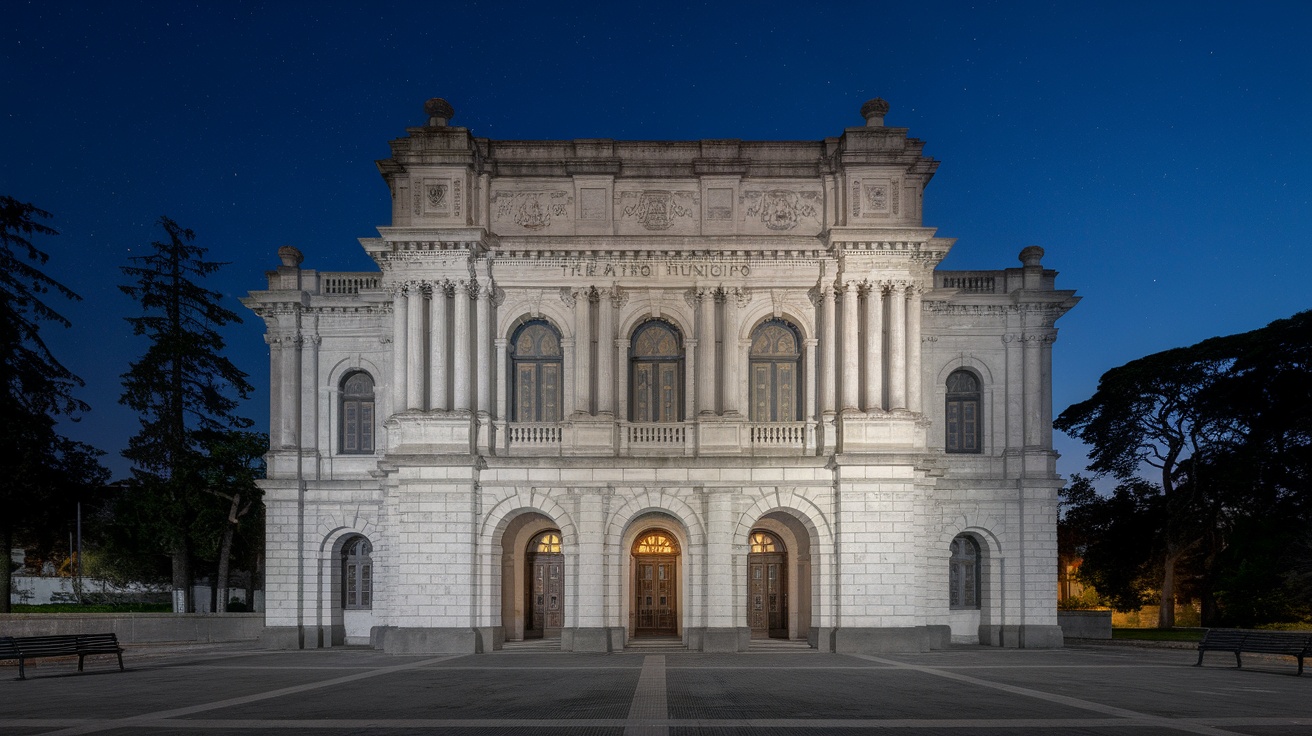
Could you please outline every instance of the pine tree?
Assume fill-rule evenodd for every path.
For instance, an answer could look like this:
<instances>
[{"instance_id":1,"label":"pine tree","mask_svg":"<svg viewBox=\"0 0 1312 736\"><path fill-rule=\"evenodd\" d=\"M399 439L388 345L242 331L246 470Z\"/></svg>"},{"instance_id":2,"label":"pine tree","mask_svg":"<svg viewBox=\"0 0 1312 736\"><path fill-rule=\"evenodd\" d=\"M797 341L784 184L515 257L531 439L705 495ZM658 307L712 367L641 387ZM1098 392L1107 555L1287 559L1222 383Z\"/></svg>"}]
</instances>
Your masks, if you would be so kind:
<instances>
[{"instance_id":1,"label":"pine tree","mask_svg":"<svg viewBox=\"0 0 1312 736\"><path fill-rule=\"evenodd\" d=\"M73 394L84 383L55 358L39 334L42 323L51 322L67 328L71 323L43 299L51 291L72 302L81 299L78 295L40 270L50 256L30 242L33 235L56 235L56 231L37 220L50 218L50 213L8 196L0 196L0 373L5 391L0 398L0 446L4 446L0 499L0 612L9 612L13 568L8 555L18 535L38 531L60 497L78 486L100 485L108 476L97 460L100 451L61 436L56 423L59 416L75 421L90 408Z\"/></svg>"},{"instance_id":2,"label":"pine tree","mask_svg":"<svg viewBox=\"0 0 1312 736\"><path fill-rule=\"evenodd\" d=\"M239 400L247 398L251 389L245 374L221 354L225 344L218 329L242 319L219 303L223 296L196 283L227 264L203 260L207 249L194 244L194 232L163 216L159 222L167 239L151 243L153 253L132 259L132 264L121 269L133 282L119 288L141 305L143 316L127 318L135 335L147 337L150 346L123 376L124 392L119 402L139 412L140 431L131 438L123 455L134 463L131 502L139 508L137 518L148 519L155 527L153 536L172 559L175 612L191 611L191 562L192 538L202 510L213 497L206 492L206 444L225 432L250 427L251 421L236 414Z\"/></svg>"}]
</instances>

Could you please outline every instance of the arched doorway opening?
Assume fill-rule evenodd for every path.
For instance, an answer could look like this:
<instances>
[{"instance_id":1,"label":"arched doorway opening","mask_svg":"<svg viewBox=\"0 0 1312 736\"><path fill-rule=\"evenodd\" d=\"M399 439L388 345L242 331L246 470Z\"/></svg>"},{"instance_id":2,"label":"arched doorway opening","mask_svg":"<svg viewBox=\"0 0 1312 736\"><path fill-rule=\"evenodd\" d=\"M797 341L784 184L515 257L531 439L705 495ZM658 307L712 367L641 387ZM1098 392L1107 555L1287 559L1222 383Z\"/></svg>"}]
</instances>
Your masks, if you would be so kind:
<instances>
[{"instance_id":1,"label":"arched doorway opening","mask_svg":"<svg viewBox=\"0 0 1312 736\"><path fill-rule=\"evenodd\" d=\"M373 548L371 543L364 535L355 534L344 539L339 553L339 574L340 608L342 612L342 640L332 642L336 644L356 645L368 644L373 623Z\"/></svg>"},{"instance_id":2,"label":"arched doorway opening","mask_svg":"<svg viewBox=\"0 0 1312 736\"><path fill-rule=\"evenodd\" d=\"M674 535L662 529L651 528L638 535L632 548L633 583L631 589L633 595L634 637L678 636L679 609L678 589L679 547Z\"/></svg>"},{"instance_id":3,"label":"arched doorway opening","mask_svg":"<svg viewBox=\"0 0 1312 736\"><path fill-rule=\"evenodd\" d=\"M563 627L564 595L564 558L559 530L550 530L537 535L530 543L527 550L527 576L524 630L524 639L547 638L559 638Z\"/></svg>"},{"instance_id":4,"label":"arched doorway opening","mask_svg":"<svg viewBox=\"0 0 1312 736\"><path fill-rule=\"evenodd\" d=\"M549 634L545 615L542 628L532 629L531 624L535 616L536 597L534 591L536 580L534 567L537 562L549 565L553 560L557 565L557 587L556 609L562 626L568 620L565 593L567 563L572 564L572 560L566 560L568 547L565 536L558 522L537 511L523 510L513 514L501 533L500 544L501 554L500 597L501 621L506 641L521 641L527 638L559 637L560 627L552 626L553 632ZM551 568L547 567L543 572L543 605L540 610L545 614L550 604L549 592ZM545 539L546 551L538 552Z\"/></svg>"},{"instance_id":5,"label":"arched doorway opening","mask_svg":"<svg viewBox=\"0 0 1312 736\"><path fill-rule=\"evenodd\" d=\"M749 536L748 573L748 622L753 639L776 638L789 639L788 597L786 548L778 537L764 529L754 529Z\"/></svg>"}]
</instances>

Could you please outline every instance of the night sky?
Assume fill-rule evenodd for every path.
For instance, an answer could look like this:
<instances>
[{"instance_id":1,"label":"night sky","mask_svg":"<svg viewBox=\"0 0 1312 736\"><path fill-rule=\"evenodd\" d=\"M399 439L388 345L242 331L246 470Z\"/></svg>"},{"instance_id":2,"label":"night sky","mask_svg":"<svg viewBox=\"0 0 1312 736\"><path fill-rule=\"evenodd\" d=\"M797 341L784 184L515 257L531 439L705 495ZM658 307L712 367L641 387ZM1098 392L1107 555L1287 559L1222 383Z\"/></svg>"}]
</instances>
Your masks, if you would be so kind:
<instances>
[{"instance_id":1,"label":"night sky","mask_svg":"<svg viewBox=\"0 0 1312 736\"><path fill-rule=\"evenodd\" d=\"M441 95L456 107L455 123L487 138L742 139L817 140L861 124L860 104L877 95L891 102L887 125L908 128L942 164L925 195L925 224L958 241L944 269L1014 268L1021 247L1041 244L1062 288L1075 288L1084 300L1057 324L1054 409L1088 398L1103 371L1145 354L1251 328L1311 307L1312 65L1305 51L1312 15L1309 3L706 3L407 3L366 11L334 10L331 3L124 3L9 2L1 18L0 192L50 211L59 236L38 241L52 256L46 271L85 297L79 304L56 304L74 325L43 330L57 357L88 382L81 394L93 410L67 433L102 448L117 478L128 471L118 454L136 428L136 417L118 403L119 377L144 348L123 320L137 309L119 290L121 265L162 233L154 224L163 214L194 230L212 259L231 263L209 282L247 322L227 330L229 355L258 387L243 410L266 430L269 369L261 322L235 299L261 287L281 245L300 247L310 269L373 270L356 240L388 222L390 195L373 162L389 156L387 141L424 122L423 101ZM1083 469L1084 449L1059 435L1063 474Z\"/></svg>"}]
</instances>

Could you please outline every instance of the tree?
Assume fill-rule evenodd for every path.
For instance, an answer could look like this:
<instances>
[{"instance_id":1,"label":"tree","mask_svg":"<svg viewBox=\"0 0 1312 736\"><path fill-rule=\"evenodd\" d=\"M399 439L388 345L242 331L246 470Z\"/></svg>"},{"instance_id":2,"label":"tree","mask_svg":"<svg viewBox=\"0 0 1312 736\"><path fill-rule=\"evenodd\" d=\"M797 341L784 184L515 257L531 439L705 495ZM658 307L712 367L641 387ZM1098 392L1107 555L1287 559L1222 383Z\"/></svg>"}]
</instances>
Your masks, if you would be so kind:
<instances>
[{"instance_id":1,"label":"tree","mask_svg":"<svg viewBox=\"0 0 1312 736\"><path fill-rule=\"evenodd\" d=\"M191 611L191 553L193 528L206 498L206 444L225 431L249 428L252 422L236 413L239 400L247 398L251 389L245 374L221 354L225 344L217 328L242 320L220 303L222 295L196 283L227 264L203 260L207 249L194 244L195 234L164 216L158 221L167 239L151 243L153 253L131 259L132 264L121 269L133 282L119 288L141 305L143 316L127 318L137 336L145 336L150 343L145 353L123 376L124 392L119 402L140 413L140 430L130 440L124 456L133 462L134 501L157 528L157 539L171 558L175 610Z\"/></svg>"},{"instance_id":2,"label":"tree","mask_svg":"<svg viewBox=\"0 0 1312 736\"><path fill-rule=\"evenodd\" d=\"M1250 332L1217 338L1141 358L1104 373L1094 396L1063 411L1053 426L1090 444L1090 470L1133 483L1147 466L1157 470L1162 524L1153 534L1152 553L1160 588L1159 626L1174 625L1174 602L1179 584L1193 588L1202 601L1206 625L1227 618L1249 621L1277 615L1283 601L1299 598L1274 592L1256 609L1252 590L1280 586L1281 572L1297 561L1287 550L1297 550L1300 533L1312 518L1312 311ZM1134 505L1089 504L1113 515L1136 513ZM1271 564L1251 564L1258 555ZM1189 574L1180 579L1181 564Z\"/></svg>"},{"instance_id":3,"label":"tree","mask_svg":"<svg viewBox=\"0 0 1312 736\"><path fill-rule=\"evenodd\" d=\"M29 240L33 235L56 235L56 231L37 220L50 218L50 213L8 196L0 196L0 356L0 375L5 389L0 401L0 446L5 447L3 464L4 482L0 484L0 542L4 560L0 565L0 612L9 612L13 568L8 556L18 534L30 533L44 526L44 516L57 506L51 502L74 486L102 484L106 474L96 458L102 453L86 444L70 441L57 431L58 417L75 421L90 408L73 394L84 383L56 359L40 336L40 327L48 321L67 328L71 323L44 300L51 291L70 301L81 300L77 294L40 270L50 257Z\"/></svg>"},{"instance_id":4,"label":"tree","mask_svg":"<svg viewBox=\"0 0 1312 736\"><path fill-rule=\"evenodd\" d=\"M208 462L202 474L206 492L220 501L218 508L220 519L210 527L220 529L218 538L215 609L219 614L227 611L230 567L234 538L240 525L261 503L262 492L255 483L264 477L265 467L263 456L268 447L268 436L262 433L234 430L214 436L208 446Z\"/></svg>"},{"instance_id":5,"label":"tree","mask_svg":"<svg viewBox=\"0 0 1312 736\"><path fill-rule=\"evenodd\" d=\"M1152 563L1156 555L1154 547L1164 524L1164 507L1161 489L1143 480L1135 479L1121 483L1107 496L1098 494L1089 479L1077 473L1060 493L1063 513L1059 524L1060 538L1067 547L1062 553L1082 560L1077 576L1079 580L1095 589L1104 603L1119 611L1126 612L1136 610L1147 604L1158 583L1157 570Z\"/></svg>"}]
</instances>

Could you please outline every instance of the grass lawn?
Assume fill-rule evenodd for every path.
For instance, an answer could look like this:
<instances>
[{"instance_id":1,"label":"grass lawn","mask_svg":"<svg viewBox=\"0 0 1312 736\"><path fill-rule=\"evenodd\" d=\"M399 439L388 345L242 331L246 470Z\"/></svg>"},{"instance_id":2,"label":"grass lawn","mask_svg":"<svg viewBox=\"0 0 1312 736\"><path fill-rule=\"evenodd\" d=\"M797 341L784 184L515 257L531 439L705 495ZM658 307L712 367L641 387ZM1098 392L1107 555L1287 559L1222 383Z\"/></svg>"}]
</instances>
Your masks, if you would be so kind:
<instances>
[{"instance_id":1,"label":"grass lawn","mask_svg":"<svg viewBox=\"0 0 1312 736\"><path fill-rule=\"evenodd\" d=\"M1183 628L1167 629L1145 628L1113 628L1112 639L1129 640L1172 641L1197 642L1201 640L1205 630L1200 628Z\"/></svg>"}]
</instances>

